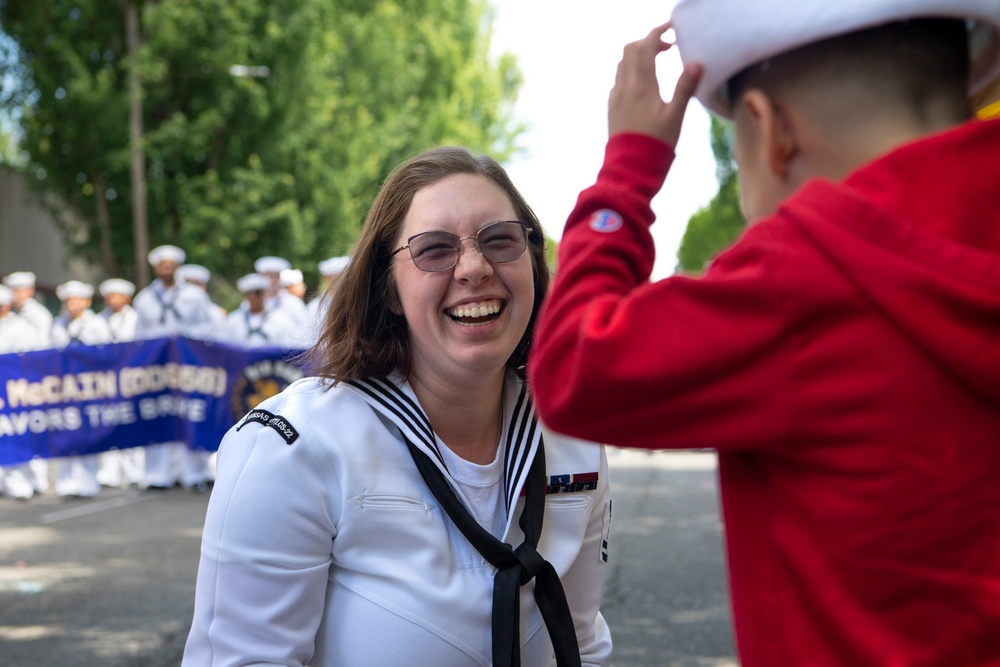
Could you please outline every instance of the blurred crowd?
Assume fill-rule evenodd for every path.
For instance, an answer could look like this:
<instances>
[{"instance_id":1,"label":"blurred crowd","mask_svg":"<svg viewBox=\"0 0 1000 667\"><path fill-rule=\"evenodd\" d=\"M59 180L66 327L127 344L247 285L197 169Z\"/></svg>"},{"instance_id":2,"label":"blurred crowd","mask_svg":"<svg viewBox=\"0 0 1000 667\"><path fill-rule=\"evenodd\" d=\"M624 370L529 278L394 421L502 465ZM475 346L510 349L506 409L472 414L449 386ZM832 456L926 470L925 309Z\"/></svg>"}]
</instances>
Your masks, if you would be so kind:
<instances>
[{"instance_id":1,"label":"blurred crowd","mask_svg":"<svg viewBox=\"0 0 1000 667\"><path fill-rule=\"evenodd\" d=\"M277 347L290 350L307 349L317 339L330 302L330 287L349 262L349 257L332 257L317 264L322 281L315 297L306 303L307 288L301 271L279 256L264 256L254 262L254 271L236 281L243 299L232 312L213 302L206 289L212 275L205 266L185 263L186 251L170 244L156 247L147 255L156 277L148 287L138 291L131 281L113 277L96 286L72 279L55 288L62 307L55 317L35 296L36 276L28 270L5 275L0 286L0 354L64 348L76 344L97 345L178 335L248 347ZM182 442L167 442L139 447L123 442L120 448L98 454L34 460L0 469L0 494L23 500L51 491L64 499L95 497L103 487L161 490L179 485L203 493L214 480L214 456L208 452L191 450ZM92 309L95 292L101 295L104 308L98 312Z\"/></svg>"}]
</instances>

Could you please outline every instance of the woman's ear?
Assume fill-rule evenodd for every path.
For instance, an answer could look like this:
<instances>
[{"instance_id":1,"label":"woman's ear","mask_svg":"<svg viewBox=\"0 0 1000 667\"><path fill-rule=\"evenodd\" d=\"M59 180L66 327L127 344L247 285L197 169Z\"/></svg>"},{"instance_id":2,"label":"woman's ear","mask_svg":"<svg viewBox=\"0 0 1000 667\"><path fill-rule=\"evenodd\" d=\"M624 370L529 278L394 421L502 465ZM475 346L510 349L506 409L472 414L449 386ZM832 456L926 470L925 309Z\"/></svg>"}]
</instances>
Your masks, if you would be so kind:
<instances>
[{"instance_id":1,"label":"woman's ear","mask_svg":"<svg viewBox=\"0 0 1000 667\"><path fill-rule=\"evenodd\" d=\"M782 106L766 93L758 89L750 89L743 95L742 102L746 107L747 115L752 123L759 138L762 150L766 151L767 164L772 173L782 181L787 180L791 170L791 163L798 154L799 145L794 124Z\"/></svg>"}]
</instances>

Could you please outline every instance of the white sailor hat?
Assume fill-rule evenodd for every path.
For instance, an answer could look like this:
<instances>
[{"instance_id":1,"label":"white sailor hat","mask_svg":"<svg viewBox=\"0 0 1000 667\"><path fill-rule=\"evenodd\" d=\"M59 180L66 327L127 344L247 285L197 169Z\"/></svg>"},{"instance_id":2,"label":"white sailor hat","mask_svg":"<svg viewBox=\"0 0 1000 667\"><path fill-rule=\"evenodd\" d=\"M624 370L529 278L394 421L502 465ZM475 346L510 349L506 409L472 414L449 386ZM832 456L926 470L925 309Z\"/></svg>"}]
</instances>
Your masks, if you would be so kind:
<instances>
[{"instance_id":1,"label":"white sailor hat","mask_svg":"<svg viewBox=\"0 0 1000 667\"><path fill-rule=\"evenodd\" d=\"M175 280L178 282L185 282L192 280L202 284L207 284L211 276L209 269L201 265L195 264L185 264L178 267L175 273Z\"/></svg>"},{"instance_id":2,"label":"white sailor hat","mask_svg":"<svg viewBox=\"0 0 1000 667\"><path fill-rule=\"evenodd\" d=\"M237 281L237 287L240 292L244 293L256 290L268 290L271 284L269 279L265 276L258 273L253 273L244 276Z\"/></svg>"},{"instance_id":3,"label":"white sailor hat","mask_svg":"<svg viewBox=\"0 0 1000 667\"><path fill-rule=\"evenodd\" d=\"M970 93L976 93L987 85L1000 73L1000 2L996 0L795 0L680 0L675 7L671 18L680 55L684 62L701 62L705 69L695 95L705 107L723 117L729 117L729 106L724 96L724 85L730 78L751 65L810 43L892 22L921 17L934 17L966 19L970 30Z\"/></svg>"},{"instance_id":4,"label":"white sailor hat","mask_svg":"<svg viewBox=\"0 0 1000 667\"><path fill-rule=\"evenodd\" d=\"M13 299L13 294L11 289L4 285L0 285L0 306L5 306L11 304Z\"/></svg>"},{"instance_id":5,"label":"white sailor hat","mask_svg":"<svg viewBox=\"0 0 1000 667\"><path fill-rule=\"evenodd\" d=\"M71 280L56 286L56 295L62 301L72 298L92 298L95 289L92 285L75 280Z\"/></svg>"},{"instance_id":6,"label":"white sailor hat","mask_svg":"<svg viewBox=\"0 0 1000 667\"><path fill-rule=\"evenodd\" d=\"M280 257L272 256L267 256L257 259L254 263L254 268L257 273L279 273L284 270L291 268L291 264L286 260Z\"/></svg>"},{"instance_id":7,"label":"white sailor hat","mask_svg":"<svg viewBox=\"0 0 1000 667\"><path fill-rule=\"evenodd\" d=\"M298 269L285 269L280 272L279 277L279 282L281 287L286 287L302 283L304 279L302 271Z\"/></svg>"},{"instance_id":8,"label":"white sailor hat","mask_svg":"<svg viewBox=\"0 0 1000 667\"><path fill-rule=\"evenodd\" d=\"M319 272L324 276L333 276L342 272L350 263L350 256L339 256L329 258L318 263Z\"/></svg>"},{"instance_id":9,"label":"white sailor hat","mask_svg":"<svg viewBox=\"0 0 1000 667\"><path fill-rule=\"evenodd\" d=\"M155 267L162 261L171 261L177 264L182 264L186 257L185 251L178 247L173 245L161 245L151 250L148 255L148 260L151 265Z\"/></svg>"},{"instance_id":10,"label":"white sailor hat","mask_svg":"<svg viewBox=\"0 0 1000 667\"><path fill-rule=\"evenodd\" d=\"M17 289L30 287L34 287L36 282L36 277L34 273L29 271L22 271L20 272L14 272L6 276L3 280L3 284L12 289Z\"/></svg>"},{"instance_id":11,"label":"white sailor hat","mask_svg":"<svg viewBox=\"0 0 1000 667\"><path fill-rule=\"evenodd\" d=\"M127 280L119 278L114 278L103 281L99 286L99 291L102 296L106 297L110 294L123 294L129 296L133 296L135 292L135 285L131 282Z\"/></svg>"}]
</instances>

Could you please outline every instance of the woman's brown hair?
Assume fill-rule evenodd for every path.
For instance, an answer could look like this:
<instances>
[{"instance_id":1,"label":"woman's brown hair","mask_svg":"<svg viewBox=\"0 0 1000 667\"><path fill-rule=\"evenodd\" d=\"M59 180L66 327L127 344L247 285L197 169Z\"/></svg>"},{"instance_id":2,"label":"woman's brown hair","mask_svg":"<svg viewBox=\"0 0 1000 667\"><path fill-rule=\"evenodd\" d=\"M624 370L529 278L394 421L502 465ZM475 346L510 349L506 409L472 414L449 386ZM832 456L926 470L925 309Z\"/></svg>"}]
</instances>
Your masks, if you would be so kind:
<instances>
[{"instance_id":1,"label":"woman's brown hair","mask_svg":"<svg viewBox=\"0 0 1000 667\"><path fill-rule=\"evenodd\" d=\"M549 273L546 263L544 233L535 214L498 163L485 155L475 155L462 147L441 147L418 154L394 169L382 186L367 215L349 265L337 281L321 335L311 355L311 374L329 379L332 383L370 377L384 377L394 371L407 375L410 368L410 352L407 327L404 317L393 312L392 306L397 303L391 254L414 196L418 191L451 175L468 174L484 176L492 181L506 193L520 220L529 225L528 248L533 263L534 304L527 328L507 364L523 378L536 317L549 283Z\"/></svg>"}]
</instances>

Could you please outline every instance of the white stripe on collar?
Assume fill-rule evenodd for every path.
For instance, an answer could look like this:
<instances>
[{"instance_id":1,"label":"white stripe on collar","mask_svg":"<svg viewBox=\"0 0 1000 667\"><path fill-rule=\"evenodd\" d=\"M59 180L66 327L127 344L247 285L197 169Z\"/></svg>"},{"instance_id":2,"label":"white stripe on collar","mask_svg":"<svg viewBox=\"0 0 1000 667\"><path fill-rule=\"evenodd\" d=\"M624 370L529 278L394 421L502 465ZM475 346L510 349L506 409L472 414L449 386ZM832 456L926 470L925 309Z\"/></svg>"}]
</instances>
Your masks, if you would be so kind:
<instances>
[{"instance_id":1,"label":"white stripe on collar","mask_svg":"<svg viewBox=\"0 0 1000 667\"><path fill-rule=\"evenodd\" d=\"M380 415L400 429L403 435L426 453L452 483L452 479L438 447L429 419L420 406L409 384L397 374L385 379L370 378L342 383L358 395ZM508 415L505 442L504 480L504 497L508 518L524 484L531 463L542 439L542 430L537 421L532 403L523 382L517 381L519 390L515 400L508 399L503 411Z\"/></svg>"}]
</instances>

